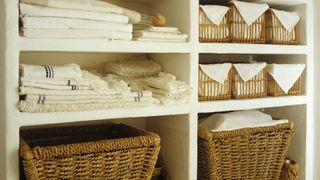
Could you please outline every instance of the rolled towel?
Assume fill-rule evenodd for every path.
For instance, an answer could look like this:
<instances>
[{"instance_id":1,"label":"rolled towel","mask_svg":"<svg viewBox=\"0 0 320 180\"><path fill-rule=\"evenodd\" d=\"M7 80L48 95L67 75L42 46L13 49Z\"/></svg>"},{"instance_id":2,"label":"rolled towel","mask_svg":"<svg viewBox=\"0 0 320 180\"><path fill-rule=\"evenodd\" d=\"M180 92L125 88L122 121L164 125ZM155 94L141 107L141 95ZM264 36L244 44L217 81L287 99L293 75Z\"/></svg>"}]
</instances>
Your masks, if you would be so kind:
<instances>
[{"instance_id":1,"label":"rolled towel","mask_svg":"<svg viewBox=\"0 0 320 180\"><path fill-rule=\"evenodd\" d=\"M75 64L71 64L59 66L55 66L45 65L44 66L36 65L20 64L20 75L21 77L30 78L65 78L77 80L81 80L82 78L82 72L79 66Z\"/></svg>"},{"instance_id":2,"label":"rolled towel","mask_svg":"<svg viewBox=\"0 0 320 180\"><path fill-rule=\"evenodd\" d=\"M20 3L20 15L23 17L57 17L66 18L83 19L92 20L113 22L122 23L127 23L129 22L129 18L127 16L120 14L104 12L82 11L84 10L74 10L68 9L54 8L42 6Z\"/></svg>"}]
</instances>

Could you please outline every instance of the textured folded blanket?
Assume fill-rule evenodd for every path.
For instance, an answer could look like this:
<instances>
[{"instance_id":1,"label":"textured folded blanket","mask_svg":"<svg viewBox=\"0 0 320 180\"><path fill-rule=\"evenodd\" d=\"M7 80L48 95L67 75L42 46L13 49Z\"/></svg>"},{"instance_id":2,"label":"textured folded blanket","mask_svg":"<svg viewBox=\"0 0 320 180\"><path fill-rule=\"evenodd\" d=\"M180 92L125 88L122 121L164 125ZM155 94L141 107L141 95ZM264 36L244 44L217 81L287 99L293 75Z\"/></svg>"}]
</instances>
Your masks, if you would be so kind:
<instances>
[{"instance_id":1,"label":"textured folded blanket","mask_svg":"<svg viewBox=\"0 0 320 180\"><path fill-rule=\"evenodd\" d=\"M128 22L135 24L135 23L139 23L141 20L141 14L137 12L108 3L104 1L92 0L21 0L20 2L24 3L37 5L49 7L66 9L81 10L87 11L102 12L109 12L113 13L122 14L129 17L130 21Z\"/></svg>"},{"instance_id":2,"label":"textured folded blanket","mask_svg":"<svg viewBox=\"0 0 320 180\"><path fill-rule=\"evenodd\" d=\"M31 38L36 38L45 39L43 38L52 39L64 39L83 38L105 38L109 40L132 40L132 33L121 32L102 30L93 30L73 29L32 29L22 28L22 34L24 37Z\"/></svg>"},{"instance_id":3,"label":"textured folded blanket","mask_svg":"<svg viewBox=\"0 0 320 180\"><path fill-rule=\"evenodd\" d=\"M135 56L116 61L111 61L106 63L105 66L105 71L106 73L110 73L118 75L122 77L129 78L140 78L152 76L156 75L160 72L162 67L157 63L145 55L137 55L139 56Z\"/></svg>"},{"instance_id":4,"label":"textured folded blanket","mask_svg":"<svg viewBox=\"0 0 320 180\"><path fill-rule=\"evenodd\" d=\"M23 17L55 17L70 18L79 19L96 20L112 22L123 23L127 23L129 22L129 18L127 16L119 14L114 13L98 12L87 11L79 10L64 9L41 6L28 4L20 3L20 15Z\"/></svg>"},{"instance_id":5,"label":"textured folded blanket","mask_svg":"<svg viewBox=\"0 0 320 180\"><path fill-rule=\"evenodd\" d=\"M21 20L24 28L31 29L80 29L101 30L105 30L119 32L127 32L131 33L133 29L132 25L130 24L118 23L103 21L88 20L82 19L65 18L57 17L22 17Z\"/></svg>"},{"instance_id":6,"label":"textured folded blanket","mask_svg":"<svg viewBox=\"0 0 320 180\"><path fill-rule=\"evenodd\" d=\"M138 30L140 31L134 31L133 33L133 37L136 38L148 38L152 39L150 38L159 39L176 39L180 40L183 39L187 39L188 37L188 35L186 34L182 34L168 33L156 32L142 31Z\"/></svg>"},{"instance_id":7,"label":"textured folded blanket","mask_svg":"<svg viewBox=\"0 0 320 180\"><path fill-rule=\"evenodd\" d=\"M59 66L55 66L43 65L45 66L35 65L21 64L20 67L20 75L21 77L32 78L65 78L77 80L81 80L82 78L82 72L79 65L74 64L70 64Z\"/></svg>"},{"instance_id":8,"label":"textured folded blanket","mask_svg":"<svg viewBox=\"0 0 320 180\"><path fill-rule=\"evenodd\" d=\"M36 102L32 102L20 101L19 103L19 107L20 111L24 112L37 113L61 112L87 111L102 110L104 110L114 108L134 108L150 106L154 103L158 102L159 101L150 98L150 101L134 102L122 101L103 103L92 103L70 104L39 104Z\"/></svg>"}]
</instances>

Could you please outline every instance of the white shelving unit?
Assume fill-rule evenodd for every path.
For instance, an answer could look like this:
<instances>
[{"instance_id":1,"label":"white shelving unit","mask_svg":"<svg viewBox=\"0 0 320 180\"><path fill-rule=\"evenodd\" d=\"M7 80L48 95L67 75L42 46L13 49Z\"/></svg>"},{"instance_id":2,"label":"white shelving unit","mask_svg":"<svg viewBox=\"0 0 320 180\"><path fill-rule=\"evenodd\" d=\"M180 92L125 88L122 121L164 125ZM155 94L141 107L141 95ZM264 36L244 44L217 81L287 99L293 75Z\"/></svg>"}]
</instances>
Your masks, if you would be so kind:
<instances>
[{"instance_id":1,"label":"white shelving unit","mask_svg":"<svg viewBox=\"0 0 320 180\"><path fill-rule=\"evenodd\" d=\"M19 36L19 19L18 0L2 0L0 4L0 20L2 27L0 31L0 75L0 166L0 180L14 180L19 179L19 130L26 127L71 124L85 124L107 122L121 122L131 124L158 133L162 140L162 148L161 152L168 171L173 180L197 180L197 136L198 114L248 109L261 109L277 117L289 118L296 123L296 134L289 148L288 156L300 162L301 174L301 179L311 180L316 179L314 167L319 167L313 162L315 151L320 149L314 149L314 122L313 99L314 86L313 37L313 12L317 12L317 8L314 9L312 1L302 0L251 0L260 2L264 1L282 9L295 10L299 12L301 17L300 29L301 33L301 45L281 45L198 43L198 0L129 0L115 1L113 2L145 13L160 12L166 16L169 25L178 26L182 32L189 33L189 43L148 43L128 41L82 40L41 40L24 38ZM132 55L138 53L148 53L163 66L166 71L189 83L193 88L193 94L189 104L169 107L157 106L132 109L114 109L84 112L56 113L43 113L37 114L20 112L17 107L19 99L18 93L19 77L18 68L20 62L36 64L52 64L77 63L84 67L99 69L104 62ZM304 81L303 96L271 97L243 100L232 100L205 102L198 102L197 93L197 79L198 64L202 62L247 61L251 59L260 61L294 63L305 63L308 67L303 77ZM225 2L228 0L210 0L211 3ZM316 157L320 157L319 153Z\"/></svg>"}]
</instances>

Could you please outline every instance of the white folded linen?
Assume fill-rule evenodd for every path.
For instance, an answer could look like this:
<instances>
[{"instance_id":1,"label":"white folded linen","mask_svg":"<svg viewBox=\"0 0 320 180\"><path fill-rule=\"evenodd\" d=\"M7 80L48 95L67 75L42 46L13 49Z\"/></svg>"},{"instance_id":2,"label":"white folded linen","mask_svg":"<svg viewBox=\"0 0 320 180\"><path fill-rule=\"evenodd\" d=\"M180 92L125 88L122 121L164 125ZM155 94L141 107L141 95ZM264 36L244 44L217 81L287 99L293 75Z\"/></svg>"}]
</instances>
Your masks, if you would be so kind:
<instances>
[{"instance_id":1,"label":"white folded linen","mask_svg":"<svg viewBox=\"0 0 320 180\"><path fill-rule=\"evenodd\" d=\"M133 27L134 30L143 30L152 32L156 32L173 33L177 34L181 33L177 27L158 27L147 24L142 24L138 23L140 24L134 24Z\"/></svg>"},{"instance_id":2,"label":"white folded linen","mask_svg":"<svg viewBox=\"0 0 320 180\"><path fill-rule=\"evenodd\" d=\"M284 92L286 93L290 92L289 91L298 79L302 74L305 68L305 64L268 64L268 69L267 67L268 72L273 78Z\"/></svg>"},{"instance_id":3,"label":"white folded linen","mask_svg":"<svg viewBox=\"0 0 320 180\"><path fill-rule=\"evenodd\" d=\"M123 12L122 8L119 7L103 1L93 0L20 0L20 2L24 3L37 5L49 7L67 9L72 9L88 11L105 12L110 12L115 13L122 14Z\"/></svg>"},{"instance_id":4,"label":"white folded linen","mask_svg":"<svg viewBox=\"0 0 320 180\"><path fill-rule=\"evenodd\" d=\"M134 31L133 33L133 37L136 38L148 38L152 39L150 38L159 39L187 39L188 37L188 35L186 34L180 34L168 33L156 32L142 31L138 30L140 31Z\"/></svg>"},{"instance_id":5,"label":"white folded linen","mask_svg":"<svg viewBox=\"0 0 320 180\"><path fill-rule=\"evenodd\" d=\"M74 85L66 86L54 85L42 84L30 82L21 82L21 86L23 86L37 88L51 90L93 90L90 86L80 85Z\"/></svg>"},{"instance_id":6,"label":"white folded linen","mask_svg":"<svg viewBox=\"0 0 320 180\"><path fill-rule=\"evenodd\" d=\"M221 22L225 16L229 9L229 8L225 6L213 5L200 5L201 9L203 10L207 17L212 23L216 25L220 25Z\"/></svg>"},{"instance_id":7,"label":"white folded linen","mask_svg":"<svg viewBox=\"0 0 320 180\"><path fill-rule=\"evenodd\" d=\"M265 114L257 110L245 110L247 111L242 111L227 113L220 113L211 115L210 117L199 120L200 122L199 127L201 127L210 130L214 132L219 131L227 131L240 129L247 128L254 128L259 127L274 126L276 125L288 123L288 120L273 120L271 116L267 114Z\"/></svg>"},{"instance_id":8,"label":"white folded linen","mask_svg":"<svg viewBox=\"0 0 320 180\"><path fill-rule=\"evenodd\" d=\"M228 75L232 66L232 64L230 63L224 63L220 64L209 64L203 65L205 64L200 64L200 69L208 76L212 79L220 83L221 84L223 84L228 77Z\"/></svg>"},{"instance_id":9,"label":"white folded linen","mask_svg":"<svg viewBox=\"0 0 320 180\"><path fill-rule=\"evenodd\" d=\"M21 77L32 78L65 78L77 80L81 80L82 78L82 72L79 65L74 64L70 64L59 66L54 66L46 65L42 66L38 65L20 64L20 75Z\"/></svg>"},{"instance_id":10,"label":"white folded linen","mask_svg":"<svg viewBox=\"0 0 320 180\"><path fill-rule=\"evenodd\" d=\"M150 101L135 102L133 101L119 101L115 102L99 103L91 103L69 104L39 104L35 102L32 102L20 101L18 106L19 106L20 111L24 112L37 113L43 113L66 112L83 111L87 111L104 110L114 108L136 108L150 106L154 103L156 103L159 101L150 98Z\"/></svg>"},{"instance_id":11,"label":"white folded linen","mask_svg":"<svg viewBox=\"0 0 320 180\"><path fill-rule=\"evenodd\" d=\"M172 93L178 93L186 91L191 89L189 85L186 82L182 81L171 81L167 78L163 77L149 77L151 78L147 78L144 80L145 84L146 84L151 87L168 91Z\"/></svg>"},{"instance_id":12,"label":"white folded linen","mask_svg":"<svg viewBox=\"0 0 320 180\"><path fill-rule=\"evenodd\" d=\"M257 19L267 10L269 9L269 8L268 4L264 3L260 4L261 3L255 3L239 1L232 1L238 10L242 17L245 21L248 26L249 26Z\"/></svg>"},{"instance_id":13,"label":"white folded linen","mask_svg":"<svg viewBox=\"0 0 320 180\"><path fill-rule=\"evenodd\" d=\"M87 11L102 12L110 12L120 14L122 14L129 17L129 22L133 24L135 23L139 23L141 20L141 14L135 11L131 10L105 2L106 1L90 0L22 0L19 2L30 4L39 5L49 7L66 9L81 10Z\"/></svg>"},{"instance_id":14,"label":"white folded linen","mask_svg":"<svg viewBox=\"0 0 320 180\"><path fill-rule=\"evenodd\" d=\"M189 98L191 97L187 96L189 97L183 97L178 99L174 99L164 96L160 94L153 94L153 98L154 97L160 100L161 104L167 106L177 105L181 104L185 104L189 102Z\"/></svg>"},{"instance_id":15,"label":"white folded linen","mask_svg":"<svg viewBox=\"0 0 320 180\"><path fill-rule=\"evenodd\" d=\"M156 94L161 95L168 98L173 99L178 99L188 97L190 97L191 93L191 90L190 89L183 91L174 93L164 90L155 88L148 86L144 86L144 88L142 89L152 91L153 94Z\"/></svg>"},{"instance_id":16,"label":"white folded linen","mask_svg":"<svg viewBox=\"0 0 320 180\"><path fill-rule=\"evenodd\" d=\"M133 29L132 25L130 24L118 23L103 21L88 20L80 19L67 18L55 17L22 17L21 20L24 28L31 29L79 29L100 30L105 30L119 32L127 32L131 33Z\"/></svg>"},{"instance_id":17,"label":"white folded linen","mask_svg":"<svg viewBox=\"0 0 320 180\"><path fill-rule=\"evenodd\" d=\"M133 40L137 41L152 42L161 42L176 43L183 43L187 42L187 39L165 39L149 38L133 38Z\"/></svg>"},{"instance_id":18,"label":"white folded linen","mask_svg":"<svg viewBox=\"0 0 320 180\"><path fill-rule=\"evenodd\" d=\"M24 37L31 38L35 38L46 39L44 38L51 39L64 39L83 38L105 38L108 40L132 40L132 33L101 30L94 30L74 29L34 29L22 28L22 34Z\"/></svg>"},{"instance_id":19,"label":"white folded linen","mask_svg":"<svg viewBox=\"0 0 320 180\"><path fill-rule=\"evenodd\" d=\"M140 78L152 76L156 75L160 72L162 68L158 63L151 59L146 55L138 55L136 56L132 56L121 60L111 61L106 63L104 69L106 73L110 73L118 75L122 77L129 78Z\"/></svg>"},{"instance_id":20,"label":"white folded linen","mask_svg":"<svg viewBox=\"0 0 320 180\"><path fill-rule=\"evenodd\" d=\"M23 17L58 17L65 18L84 19L91 20L104 21L122 23L127 23L129 22L129 18L127 16L119 14L114 13L96 12L90 11L76 10L68 9L54 8L43 6L34 5L22 3L20 3L20 15Z\"/></svg>"},{"instance_id":21,"label":"white folded linen","mask_svg":"<svg viewBox=\"0 0 320 180\"><path fill-rule=\"evenodd\" d=\"M233 64L238 73L243 81L246 82L248 81L261 72L267 65L264 61L263 63L247 63Z\"/></svg>"},{"instance_id":22,"label":"white folded linen","mask_svg":"<svg viewBox=\"0 0 320 180\"><path fill-rule=\"evenodd\" d=\"M300 18L297 12L290 12L281 10L271 9L274 13L275 15L279 20L283 26L284 26L287 31L292 32L292 31L297 24L299 22Z\"/></svg>"},{"instance_id":23,"label":"white folded linen","mask_svg":"<svg viewBox=\"0 0 320 180\"><path fill-rule=\"evenodd\" d=\"M137 98L141 98L152 97L152 92L150 91L140 91L136 92L131 92L127 94L104 95L84 95L78 96L80 95L75 96L73 95L69 96L53 95L29 95L29 94L22 96L24 101L37 101L40 99L48 102L53 101L57 102L64 101L76 101L93 100L91 101L100 100L107 100L118 99Z\"/></svg>"}]
</instances>

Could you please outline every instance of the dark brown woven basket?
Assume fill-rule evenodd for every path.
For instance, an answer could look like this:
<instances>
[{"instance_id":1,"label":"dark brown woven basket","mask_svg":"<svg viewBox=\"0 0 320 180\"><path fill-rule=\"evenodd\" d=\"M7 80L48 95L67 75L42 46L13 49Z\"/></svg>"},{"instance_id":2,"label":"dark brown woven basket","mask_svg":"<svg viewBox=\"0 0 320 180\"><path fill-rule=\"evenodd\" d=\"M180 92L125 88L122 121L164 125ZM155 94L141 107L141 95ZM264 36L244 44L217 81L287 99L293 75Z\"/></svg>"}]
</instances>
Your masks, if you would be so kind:
<instances>
[{"instance_id":1,"label":"dark brown woven basket","mask_svg":"<svg viewBox=\"0 0 320 180\"><path fill-rule=\"evenodd\" d=\"M20 152L27 180L84 179L82 180L108 179L112 180L117 179L151 179L153 170L155 166L160 148L160 139L158 135L142 130L137 129L121 124L104 124L106 125L92 126L68 127L63 128L32 130L26 130L21 132L21 139Z\"/></svg>"},{"instance_id":2,"label":"dark brown woven basket","mask_svg":"<svg viewBox=\"0 0 320 180\"><path fill-rule=\"evenodd\" d=\"M200 128L198 134L198 180L242 179L249 180L274 180L279 179L287 150L290 140L293 135L293 124L290 120L289 123L267 127L251 128L247 128L238 130L218 132L213 132Z\"/></svg>"}]
</instances>

